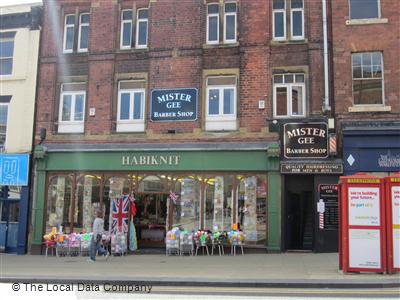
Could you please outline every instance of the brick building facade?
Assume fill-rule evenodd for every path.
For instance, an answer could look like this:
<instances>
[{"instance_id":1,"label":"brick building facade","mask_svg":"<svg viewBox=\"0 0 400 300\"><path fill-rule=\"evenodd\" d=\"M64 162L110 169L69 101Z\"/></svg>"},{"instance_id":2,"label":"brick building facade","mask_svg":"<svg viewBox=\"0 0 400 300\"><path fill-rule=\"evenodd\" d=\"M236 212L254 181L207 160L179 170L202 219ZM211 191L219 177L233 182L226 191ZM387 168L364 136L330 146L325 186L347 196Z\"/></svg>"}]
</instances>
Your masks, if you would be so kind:
<instances>
[{"instance_id":1,"label":"brick building facade","mask_svg":"<svg viewBox=\"0 0 400 300\"><path fill-rule=\"evenodd\" d=\"M317 230L314 226L314 201L318 184L337 182L337 175L297 175L280 173L280 124L293 123L326 122L330 112L323 108L324 78L322 2L295 0L256 1L144 0L84 0L55 1L45 0L39 69L36 126L36 181L33 217L32 251L39 249L44 231L61 225L66 232L89 230L95 210L103 211L108 222L111 200L131 191L135 192L140 211L135 222L138 232L139 246L159 246L165 234L164 227L181 226L186 229L229 230L236 222L245 233L247 245L271 251L290 249L325 250L323 240L316 244ZM193 113L195 118L188 120L179 119L179 108L189 106L184 112ZM167 198L172 191L178 195L179 203L172 204ZM155 93L174 99L165 106ZM182 103L182 99L196 99L192 106ZM161 115L171 117L169 121L154 120ZM152 233L145 225L154 222ZM316 162L313 157L301 163ZM293 201L301 203L297 209Z\"/></svg>"},{"instance_id":2,"label":"brick building facade","mask_svg":"<svg viewBox=\"0 0 400 300\"><path fill-rule=\"evenodd\" d=\"M345 173L350 174L361 171L381 176L400 170L400 129L399 125L400 113L400 22L399 17L400 5L398 1L369 1L363 8L355 1L340 0L332 2L332 28L334 80L334 90L335 116L341 141Z\"/></svg>"}]
</instances>

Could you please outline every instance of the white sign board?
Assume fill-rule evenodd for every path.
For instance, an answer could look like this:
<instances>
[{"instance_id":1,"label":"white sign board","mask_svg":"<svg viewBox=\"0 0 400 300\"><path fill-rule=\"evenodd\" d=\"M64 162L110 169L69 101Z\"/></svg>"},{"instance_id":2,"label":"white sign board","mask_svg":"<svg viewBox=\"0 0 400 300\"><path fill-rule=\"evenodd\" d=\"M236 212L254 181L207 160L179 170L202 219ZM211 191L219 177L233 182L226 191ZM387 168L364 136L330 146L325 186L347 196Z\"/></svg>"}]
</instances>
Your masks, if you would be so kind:
<instances>
[{"instance_id":1,"label":"white sign board","mask_svg":"<svg viewBox=\"0 0 400 300\"><path fill-rule=\"evenodd\" d=\"M368 226L380 226L380 191L378 187L350 187L348 192L349 218L349 225Z\"/></svg>"},{"instance_id":2,"label":"white sign board","mask_svg":"<svg viewBox=\"0 0 400 300\"><path fill-rule=\"evenodd\" d=\"M364 268L379 269L381 266L380 236L380 230L364 229L349 229L349 266L352 268Z\"/></svg>"},{"instance_id":3,"label":"white sign board","mask_svg":"<svg viewBox=\"0 0 400 300\"><path fill-rule=\"evenodd\" d=\"M392 223L393 237L392 235L393 243L393 259L394 267L396 268L400 268L400 213L400 186L392 186L392 192L391 190L392 196Z\"/></svg>"},{"instance_id":4,"label":"white sign board","mask_svg":"<svg viewBox=\"0 0 400 300\"><path fill-rule=\"evenodd\" d=\"M322 214L325 212L325 204L323 200L321 199L320 199L317 205L317 211Z\"/></svg>"}]
</instances>

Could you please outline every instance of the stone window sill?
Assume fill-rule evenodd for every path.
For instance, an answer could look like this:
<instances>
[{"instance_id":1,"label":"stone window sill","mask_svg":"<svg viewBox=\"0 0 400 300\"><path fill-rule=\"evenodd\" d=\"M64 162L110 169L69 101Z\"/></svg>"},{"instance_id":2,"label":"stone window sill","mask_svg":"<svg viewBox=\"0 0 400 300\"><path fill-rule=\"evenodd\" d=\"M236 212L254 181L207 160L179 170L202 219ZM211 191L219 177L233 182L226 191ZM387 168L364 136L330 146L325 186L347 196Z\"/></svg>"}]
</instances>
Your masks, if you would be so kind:
<instances>
[{"instance_id":1,"label":"stone window sill","mask_svg":"<svg viewBox=\"0 0 400 300\"><path fill-rule=\"evenodd\" d=\"M350 26L357 25L361 25L380 24L384 24L388 23L388 19L386 18L375 18L371 19L358 19L346 20L346 25Z\"/></svg>"},{"instance_id":2,"label":"stone window sill","mask_svg":"<svg viewBox=\"0 0 400 300\"><path fill-rule=\"evenodd\" d=\"M239 46L239 42L231 43L221 43L223 42L216 44L203 44L203 49L207 49L220 48L228 48L237 47Z\"/></svg>"},{"instance_id":3,"label":"stone window sill","mask_svg":"<svg viewBox=\"0 0 400 300\"><path fill-rule=\"evenodd\" d=\"M391 110L391 106L383 106L365 105L356 105L358 106L353 106L348 108L348 112L352 113L365 112L390 112Z\"/></svg>"}]
</instances>

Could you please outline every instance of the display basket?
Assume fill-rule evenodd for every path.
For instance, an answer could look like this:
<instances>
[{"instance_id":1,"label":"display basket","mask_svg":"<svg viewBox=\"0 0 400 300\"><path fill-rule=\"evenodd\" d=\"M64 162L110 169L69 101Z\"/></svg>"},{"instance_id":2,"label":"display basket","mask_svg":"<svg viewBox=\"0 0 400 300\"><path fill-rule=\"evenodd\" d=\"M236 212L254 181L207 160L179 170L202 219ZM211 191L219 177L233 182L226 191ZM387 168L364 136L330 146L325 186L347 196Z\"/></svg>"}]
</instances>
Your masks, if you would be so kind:
<instances>
[{"instance_id":1,"label":"display basket","mask_svg":"<svg viewBox=\"0 0 400 300\"><path fill-rule=\"evenodd\" d=\"M57 250L56 252L58 256L65 256L69 255L69 244L68 235L61 235L63 234L59 235L58 234L56 246Z\"/></svg>"},{"instance_id":2,"label":"display basket","mask_svg":"<svg viewBox=\"0 0 400 300\"><path fill-rule=\"evenodd\" d=\"M115 256L119 256L126 255L127 253L127 238L125 233L117 231L117 232L112 234L111 237L111 254Z\"/></svg>"},{"instance_id":3,"label":"display basket","mask_svg":"<svg viewBox=\"0 0 400 300\"><path fill-rule=\"evenodd\" d=\"M193 255L194 251L193 234L192 233L184 232L182 232L180 238L180 255L189 254L189 255Z\"/></svg>"},{"instance_id":4,"label":"display basket","mask_svg":"<svg viewBox=\"0 0 400 300\"><path fill-rule=\"evenodd\" d=\"M91 241L93 233L85 233L80 235L80 252L82 256L89 256L90 252Z\"/></svg>"},{"instance_id":5,"label":"display basket","mask_svg":"<svg viewBox=\"0 0 400 300\"><path fill-rule=\"evenodd\" d=\"M69 253L70 256L79 256L80 254L81 245L80 244L80 239L79 239L77 234L76 233L72 233L68 235Z\"/></svg>"},{"instance_id":6,"label":"display basket","mask_svg":"<svg viewBox=\"0 0 400 300\"><path fill-rule=\"evenodd\" d=\"M174 255L172 254L179 255L180 253L180 231L176 229L175 229L168 231L166 235L166 255Z\"/></svg>"}]
</instances>

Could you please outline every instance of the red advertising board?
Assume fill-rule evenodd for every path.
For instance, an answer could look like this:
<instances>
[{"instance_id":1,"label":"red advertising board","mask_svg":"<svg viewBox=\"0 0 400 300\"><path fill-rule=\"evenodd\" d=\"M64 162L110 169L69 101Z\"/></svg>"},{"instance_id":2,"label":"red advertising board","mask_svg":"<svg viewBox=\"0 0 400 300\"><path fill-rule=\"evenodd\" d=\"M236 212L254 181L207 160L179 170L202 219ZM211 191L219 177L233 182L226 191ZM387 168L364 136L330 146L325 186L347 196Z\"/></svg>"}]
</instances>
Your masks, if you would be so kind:
<instances>
[{"instance_id":1,"label":"red advertising board","mask_svg":"<svg viewBox=\"0 0 400 300\"><path fill-rule=\"evenodd\" d=\"M386 199L386 213L387 235L387 267L388 273L400 272L400 172L385 178Z\"/></svg>"},{"instance_id":2,"label":"red advertising board","mask_svg":"<svg viewBox=\"0 0 400 300\"><path fill-rule=\"evenodd\" d=\"M343 272L369 272L382 273L386 271L386 241L384 189L383 179L367 175L362 173L355 174L357 175L340 177L340 212L341 216L340 227L340 234L341 240L340 247L339 264L342 268Z\"/></svg>"}]
</instances>

